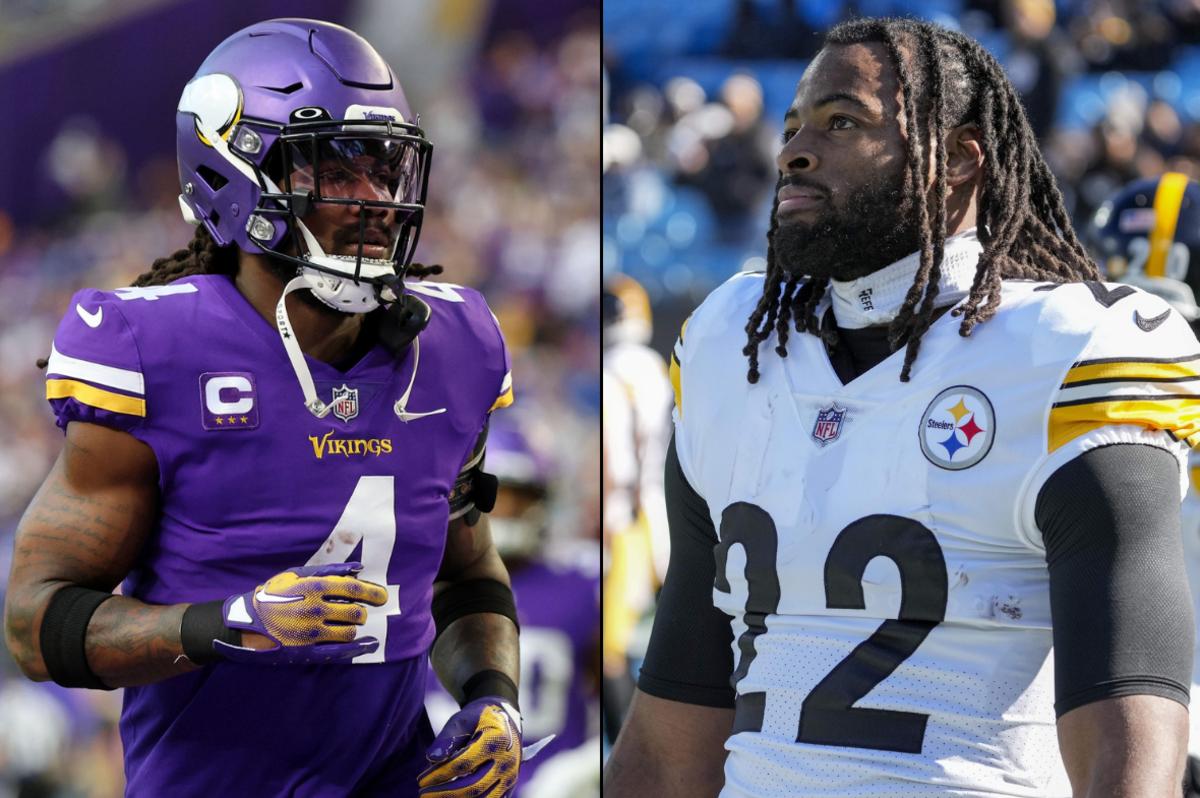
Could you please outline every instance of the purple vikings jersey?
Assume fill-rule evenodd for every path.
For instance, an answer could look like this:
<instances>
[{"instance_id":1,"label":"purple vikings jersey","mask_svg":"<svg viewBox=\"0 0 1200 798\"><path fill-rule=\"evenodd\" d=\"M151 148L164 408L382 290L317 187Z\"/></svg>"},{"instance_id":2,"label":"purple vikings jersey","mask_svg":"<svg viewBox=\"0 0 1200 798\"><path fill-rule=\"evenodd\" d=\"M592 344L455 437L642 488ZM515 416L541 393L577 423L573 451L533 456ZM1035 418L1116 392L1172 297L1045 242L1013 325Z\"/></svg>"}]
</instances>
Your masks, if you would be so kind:
<instances>
[{"instance_id":1,"label":"purple vikings jersey","mask_svg":"<svg viewBox=\"0 0 1200 798\"><path fill-rule=\"evenodd\" d=\"M379 650L339 665L272 668L222 663L155 684L126 690L121 725L130 795L282 795L411 794L429 729L421 708L427 648L432 640L431 590L442 557L449 515L447 498L491 411L512 402L509 362L498 326L481 296L471 289L436 283L410 285L433 309L429 325L419 336L419 362L414 379L414 347L399 360L377 345L344 373L319 360L307 359L320 397L334 406L323 420L310 415L278 334L224 276L194 276L161 287L79 291L57 332L47 374L47 393L61 427L74 419L126 431L151 447L158 460L161 503L159 523L123 587L126 594L156 605L208 601L247 591L288 567L354 560L364 563L361 578L387 586L389 604L371 610L359 635L379 638ZM404 410L427 415L402 422L395 406L410 386Z\"/></svg>"},{"instance_id":2,"label":"purple vikings jersey","mask_svg":"<svg viewBox=\"0 0 1200 798\"><path fill-rule=\"evenodd\" d=\"M597 730L589 728L595 718L593 687L598 641L599 595L599 563L562 563L536 560L510 570L520 625L520 705L524 740L529 744L551 734L557 735L533 760L522 764L516 796L522 795L522 786L529 783L536 769L557 754L580 746ZM426 703L438 728L458 707L430 670ZM586 546L590 555L598 554L596 545Z\"/></svg>"}]
</instances>

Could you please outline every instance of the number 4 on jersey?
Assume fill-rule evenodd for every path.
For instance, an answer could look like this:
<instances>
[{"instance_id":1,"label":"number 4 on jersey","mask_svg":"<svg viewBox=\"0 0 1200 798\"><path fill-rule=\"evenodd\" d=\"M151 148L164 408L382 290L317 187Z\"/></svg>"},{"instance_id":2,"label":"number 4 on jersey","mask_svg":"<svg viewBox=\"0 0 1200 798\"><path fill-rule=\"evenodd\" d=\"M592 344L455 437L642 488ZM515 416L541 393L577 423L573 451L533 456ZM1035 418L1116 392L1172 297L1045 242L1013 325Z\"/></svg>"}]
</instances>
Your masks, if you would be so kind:
<instances>
[{"instance_id":1,"label":"number 4 on jersey","mask_svg":"<svg viewBox=\"0 0 1200 798\"><path fill-rule=\"evenodd\" d=\"M360 579L386 586L389 601L381 607L368 609L366 622L357 633L357 637L372 636L379 640L379 647L373 652L355 657L354 663L382 662L385 658L389 617L400 614L399 585L387 584L387 571L395 544L396 524L394 505L394 478L390 476L365 476L360 478L338 522L315 554L307 561L306 565L322 565L347 561L361 540L362 548L360 559L364 567L358 575Z\"/></svg>"}]
</instances>

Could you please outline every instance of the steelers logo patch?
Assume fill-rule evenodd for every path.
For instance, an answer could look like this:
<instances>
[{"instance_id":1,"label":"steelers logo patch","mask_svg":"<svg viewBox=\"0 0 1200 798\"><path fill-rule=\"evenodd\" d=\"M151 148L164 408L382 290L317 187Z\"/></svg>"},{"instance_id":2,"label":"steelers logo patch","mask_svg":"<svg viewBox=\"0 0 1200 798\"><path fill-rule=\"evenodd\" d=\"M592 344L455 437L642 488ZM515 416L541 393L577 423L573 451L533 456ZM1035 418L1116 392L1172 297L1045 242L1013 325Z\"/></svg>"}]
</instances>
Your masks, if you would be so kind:
<instances>
[{"instance_id":1,"label":"steelers logo patch","mask_svg":"<svg viewBox=\"0 0 1200 798\"><path fill-rule=\"evenodd\" d=\"M995 436L995 417L993 408L987 397L978 389L968 386L960 385L945 389L933 400L922 415L918 436L923 454L930 462L946 470L962 470L977 464L988 454Z\"/></svg>"}]
</instances>

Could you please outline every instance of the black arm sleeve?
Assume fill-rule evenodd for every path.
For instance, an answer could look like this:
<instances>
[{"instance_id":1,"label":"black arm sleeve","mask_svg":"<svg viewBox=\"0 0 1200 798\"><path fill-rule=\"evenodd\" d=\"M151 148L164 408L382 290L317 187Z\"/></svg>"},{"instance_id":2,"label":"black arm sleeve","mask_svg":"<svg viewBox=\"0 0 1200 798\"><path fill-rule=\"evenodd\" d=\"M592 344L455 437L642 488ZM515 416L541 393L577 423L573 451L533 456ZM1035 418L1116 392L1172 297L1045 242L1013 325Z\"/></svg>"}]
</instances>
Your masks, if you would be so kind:
<instances>
[{"instance_id":1,"label":"black arm sleeve","mask_svg":"<svg viewBox=\"0 0 1200 798\"><path fill-rule=\"evenodd\" d=\"M1172 453L1147 445L1120 444L1090 450L1058 469L1040 490L1034 515L1046 545L1055 654L1056 710L1058 717L1080 706L1103 699L1140 694L1159 695L1188 705L1193 653L1193 614L1182 549L1178 462Z\"/></svg>"},{"instance_id":2,"label":"black arm sleeve","mask_svg":"<svg viewBox=\"0 0 1200 798\"><path fill-rule=\"evenodd\" d=\"M706 504L682 475L673 437L667 453L665 475L665 493L671 542L670 561L659 598L650 641L638 683L639 690L660 698L711 707L730 708L734 707L734 691L729 682L733 668L731 619L712 605L715 570L713 548L719 542Z\"/></svg>"}]
</instances>

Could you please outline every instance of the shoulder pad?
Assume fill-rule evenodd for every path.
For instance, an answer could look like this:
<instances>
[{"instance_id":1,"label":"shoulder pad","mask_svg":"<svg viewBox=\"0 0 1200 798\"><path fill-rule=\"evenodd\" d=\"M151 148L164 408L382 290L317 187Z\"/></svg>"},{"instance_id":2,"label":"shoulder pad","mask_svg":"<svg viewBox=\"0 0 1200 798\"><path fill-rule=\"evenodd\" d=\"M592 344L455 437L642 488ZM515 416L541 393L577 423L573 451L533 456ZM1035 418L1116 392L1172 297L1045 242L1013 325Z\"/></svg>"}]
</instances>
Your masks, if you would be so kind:
<instances>
[{"instance_id":1,"label":"shoulder pad","mask_svg":"<svg viewBox=\"0 0 1200 798\"><path fill-rule=\"evenodd\" d=\"M669 374L675 397L676 414L681 420L683 408L682 387L682 372L696 350L706 340L714 338L735 342L739 351L744 343L745 327L751 313L761 298L765 276L760 272L740 272L712 291L684 322L671 356Z\"/></svg>"},{"instance_id":2,"label":"shoulder pad","mask_svg":"<svg viewBox=\"0 0 1200 798\"><path fill-rule=\"evenodd\" d=\"M147 413L142 363L134 335L120 307L120 301L114 293L85 288L74 295L54 337L46 375L46 395L56 413L56 424L65 429L67 422L77 420L99 423L125 430L140 424Z\"/></svg>"},{"instance_id":3,"label":"shoulder pad","mask_svg":"<svg viewBox=\"0 0 1200 798\"><path fill-rule=\"evenodd\" d=\"M1133 286L1090 282L1052 290L1063 301L1048 316L1067 313L1088 318L1091 323L1090 339L1076 361L1071 364L1053 398L1049 419L1049 451L1102 426L1125 424L1166 432L1170 437L1196 447L1200 440L1200 345L1187 322L1163 300Z\"/></svg>"},{"instance_id":4,"label":"shoulder pad","mask_svg":"<svg viewBox=\"0 0 1200 798\"><path fill-rule=\"evenodd\" d=\"M448 318L458 327L453 334L460 340L464 338L474 339L482 350L482 356L477 361L483 368L497 371L496 392L489 412L511 405L514 400L510 359L498 321L480 292L472 288L445 282L413 281L405 283L405 290L429 300L432 316L437 319Z\"/></svg>"}]
</instances>

